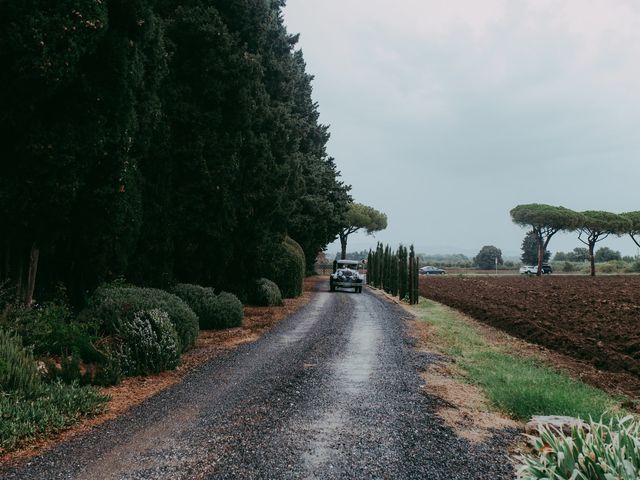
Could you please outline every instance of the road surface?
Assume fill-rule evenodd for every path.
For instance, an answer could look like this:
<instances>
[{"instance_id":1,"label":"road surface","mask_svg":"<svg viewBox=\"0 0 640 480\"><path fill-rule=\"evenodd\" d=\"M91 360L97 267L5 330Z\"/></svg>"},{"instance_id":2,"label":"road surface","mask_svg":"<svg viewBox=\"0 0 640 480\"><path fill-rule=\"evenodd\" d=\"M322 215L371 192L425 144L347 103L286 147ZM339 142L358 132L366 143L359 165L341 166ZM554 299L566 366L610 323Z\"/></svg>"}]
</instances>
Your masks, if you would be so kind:
<instances>
[{"instance_id":1,"label":"road surface","mask_svg":"<svg viewBox=\"0 0 640 480\"><path fill-rule=\"evenodd\" d=\"M506 456L506 445L515 433L498 430L490 441L477 446L460 439L434 415L438 400L421 393L419 373L432 359L415 351L403 321L408 313L366 290L361 294L346 292L328 293L328 285L323 285L308 304L258 340L201 366L181 383L154 397L119 418L75 438L24 464L0 471L2 479L216 479L359 479L363 478L438 479L513 479L513 469Z\"/></svg>"}]
</instances>

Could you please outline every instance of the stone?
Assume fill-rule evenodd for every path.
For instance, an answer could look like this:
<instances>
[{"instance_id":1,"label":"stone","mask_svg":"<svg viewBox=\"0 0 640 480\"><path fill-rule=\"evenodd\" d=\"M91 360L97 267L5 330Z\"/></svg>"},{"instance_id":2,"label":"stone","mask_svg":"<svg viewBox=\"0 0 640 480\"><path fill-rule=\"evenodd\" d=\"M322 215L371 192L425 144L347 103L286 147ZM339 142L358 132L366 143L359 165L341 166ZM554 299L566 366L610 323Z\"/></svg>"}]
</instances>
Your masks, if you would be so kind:
<instances>
[{"instance_id":1,"label":"stone","mask_svg":"<svg viewBox=\"0 0 640 480\"><path fill-rule=\"evenodd\" d=\"M567 416L533 416L529 422L525 425L525 433L529 435L539 435L539 427L542 425L551 430L570 437L573 426L585 430L589 430L589 425L578 418Z\"/></svg>"}]
</instances>

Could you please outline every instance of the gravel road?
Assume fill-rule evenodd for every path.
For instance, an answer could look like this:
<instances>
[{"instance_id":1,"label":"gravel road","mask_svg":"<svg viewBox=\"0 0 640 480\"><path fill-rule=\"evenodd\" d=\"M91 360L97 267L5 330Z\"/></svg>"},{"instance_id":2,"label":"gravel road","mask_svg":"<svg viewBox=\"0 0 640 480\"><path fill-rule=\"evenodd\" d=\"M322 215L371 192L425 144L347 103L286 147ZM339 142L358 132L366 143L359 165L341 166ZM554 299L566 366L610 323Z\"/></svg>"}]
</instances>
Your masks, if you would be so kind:
<instances>
[{"instance_id":1,"label":"gravel road","mask_svg":"<svg viewBox=\"0 0 640 480\"><path fill-rule=\"evenodd\" d=\"M464 479L513 479L513 470L506 457L506 446L515 432L496 431L491 441L476 446L460 439L435 416L437 400L421 393L419 372L433 359L415 351L402 322L407 313L365 290L361 295L348 292L328 293L328 285L322 285L309 304L254 343L243 346L202 366L181 383L154 397L115 420L75 438L22 465L0 469L1 479L197 479L201 478L242 479L316 478L327 479L381 478Z\"/></svg>"}]
</instances>

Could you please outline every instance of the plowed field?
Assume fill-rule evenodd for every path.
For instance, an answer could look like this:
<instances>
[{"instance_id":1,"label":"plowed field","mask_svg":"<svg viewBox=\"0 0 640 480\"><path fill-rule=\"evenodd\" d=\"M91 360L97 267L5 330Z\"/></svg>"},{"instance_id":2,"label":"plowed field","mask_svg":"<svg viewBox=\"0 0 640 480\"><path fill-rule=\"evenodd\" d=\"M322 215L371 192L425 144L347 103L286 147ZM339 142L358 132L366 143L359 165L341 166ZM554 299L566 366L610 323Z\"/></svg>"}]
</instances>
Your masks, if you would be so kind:
<instances>
[{"instance_id":1,"label":"plowed field","mask_svg":"<svg viewBox=\"0 0 640 480\"><path fill-rule=\"evenodd\" d=\"M640 277L599 277L555 276L541 278L512 276L506 277L467 278L463 277L433 278L422 278L420 285L421 295L462 311L475 318L523 339L589 362L601 369L640 376Z\"/></svg>"}]
</instances>

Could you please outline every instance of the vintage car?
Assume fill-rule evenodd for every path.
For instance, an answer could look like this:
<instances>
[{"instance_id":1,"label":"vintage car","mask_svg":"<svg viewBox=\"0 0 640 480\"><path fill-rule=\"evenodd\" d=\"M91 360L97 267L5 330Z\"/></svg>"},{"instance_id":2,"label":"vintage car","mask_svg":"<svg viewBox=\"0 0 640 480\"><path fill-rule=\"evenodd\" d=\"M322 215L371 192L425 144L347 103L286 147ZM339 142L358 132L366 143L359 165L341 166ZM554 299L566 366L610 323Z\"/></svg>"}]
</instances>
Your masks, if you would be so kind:
<instances>
[{"instance_id":1,"label":"vintage car","mask_svg":"<svg viewBox=\"0 0 640 480\"><path fill-rule=\"evenodd\" d=\"M330 291L334 292L336 288L353 288L356 293L361 293L364 282L364 278L359 272L361 266L361 262L353 260L337 260L335 272L330 275Z\"/></svg>"}]
</instances>

